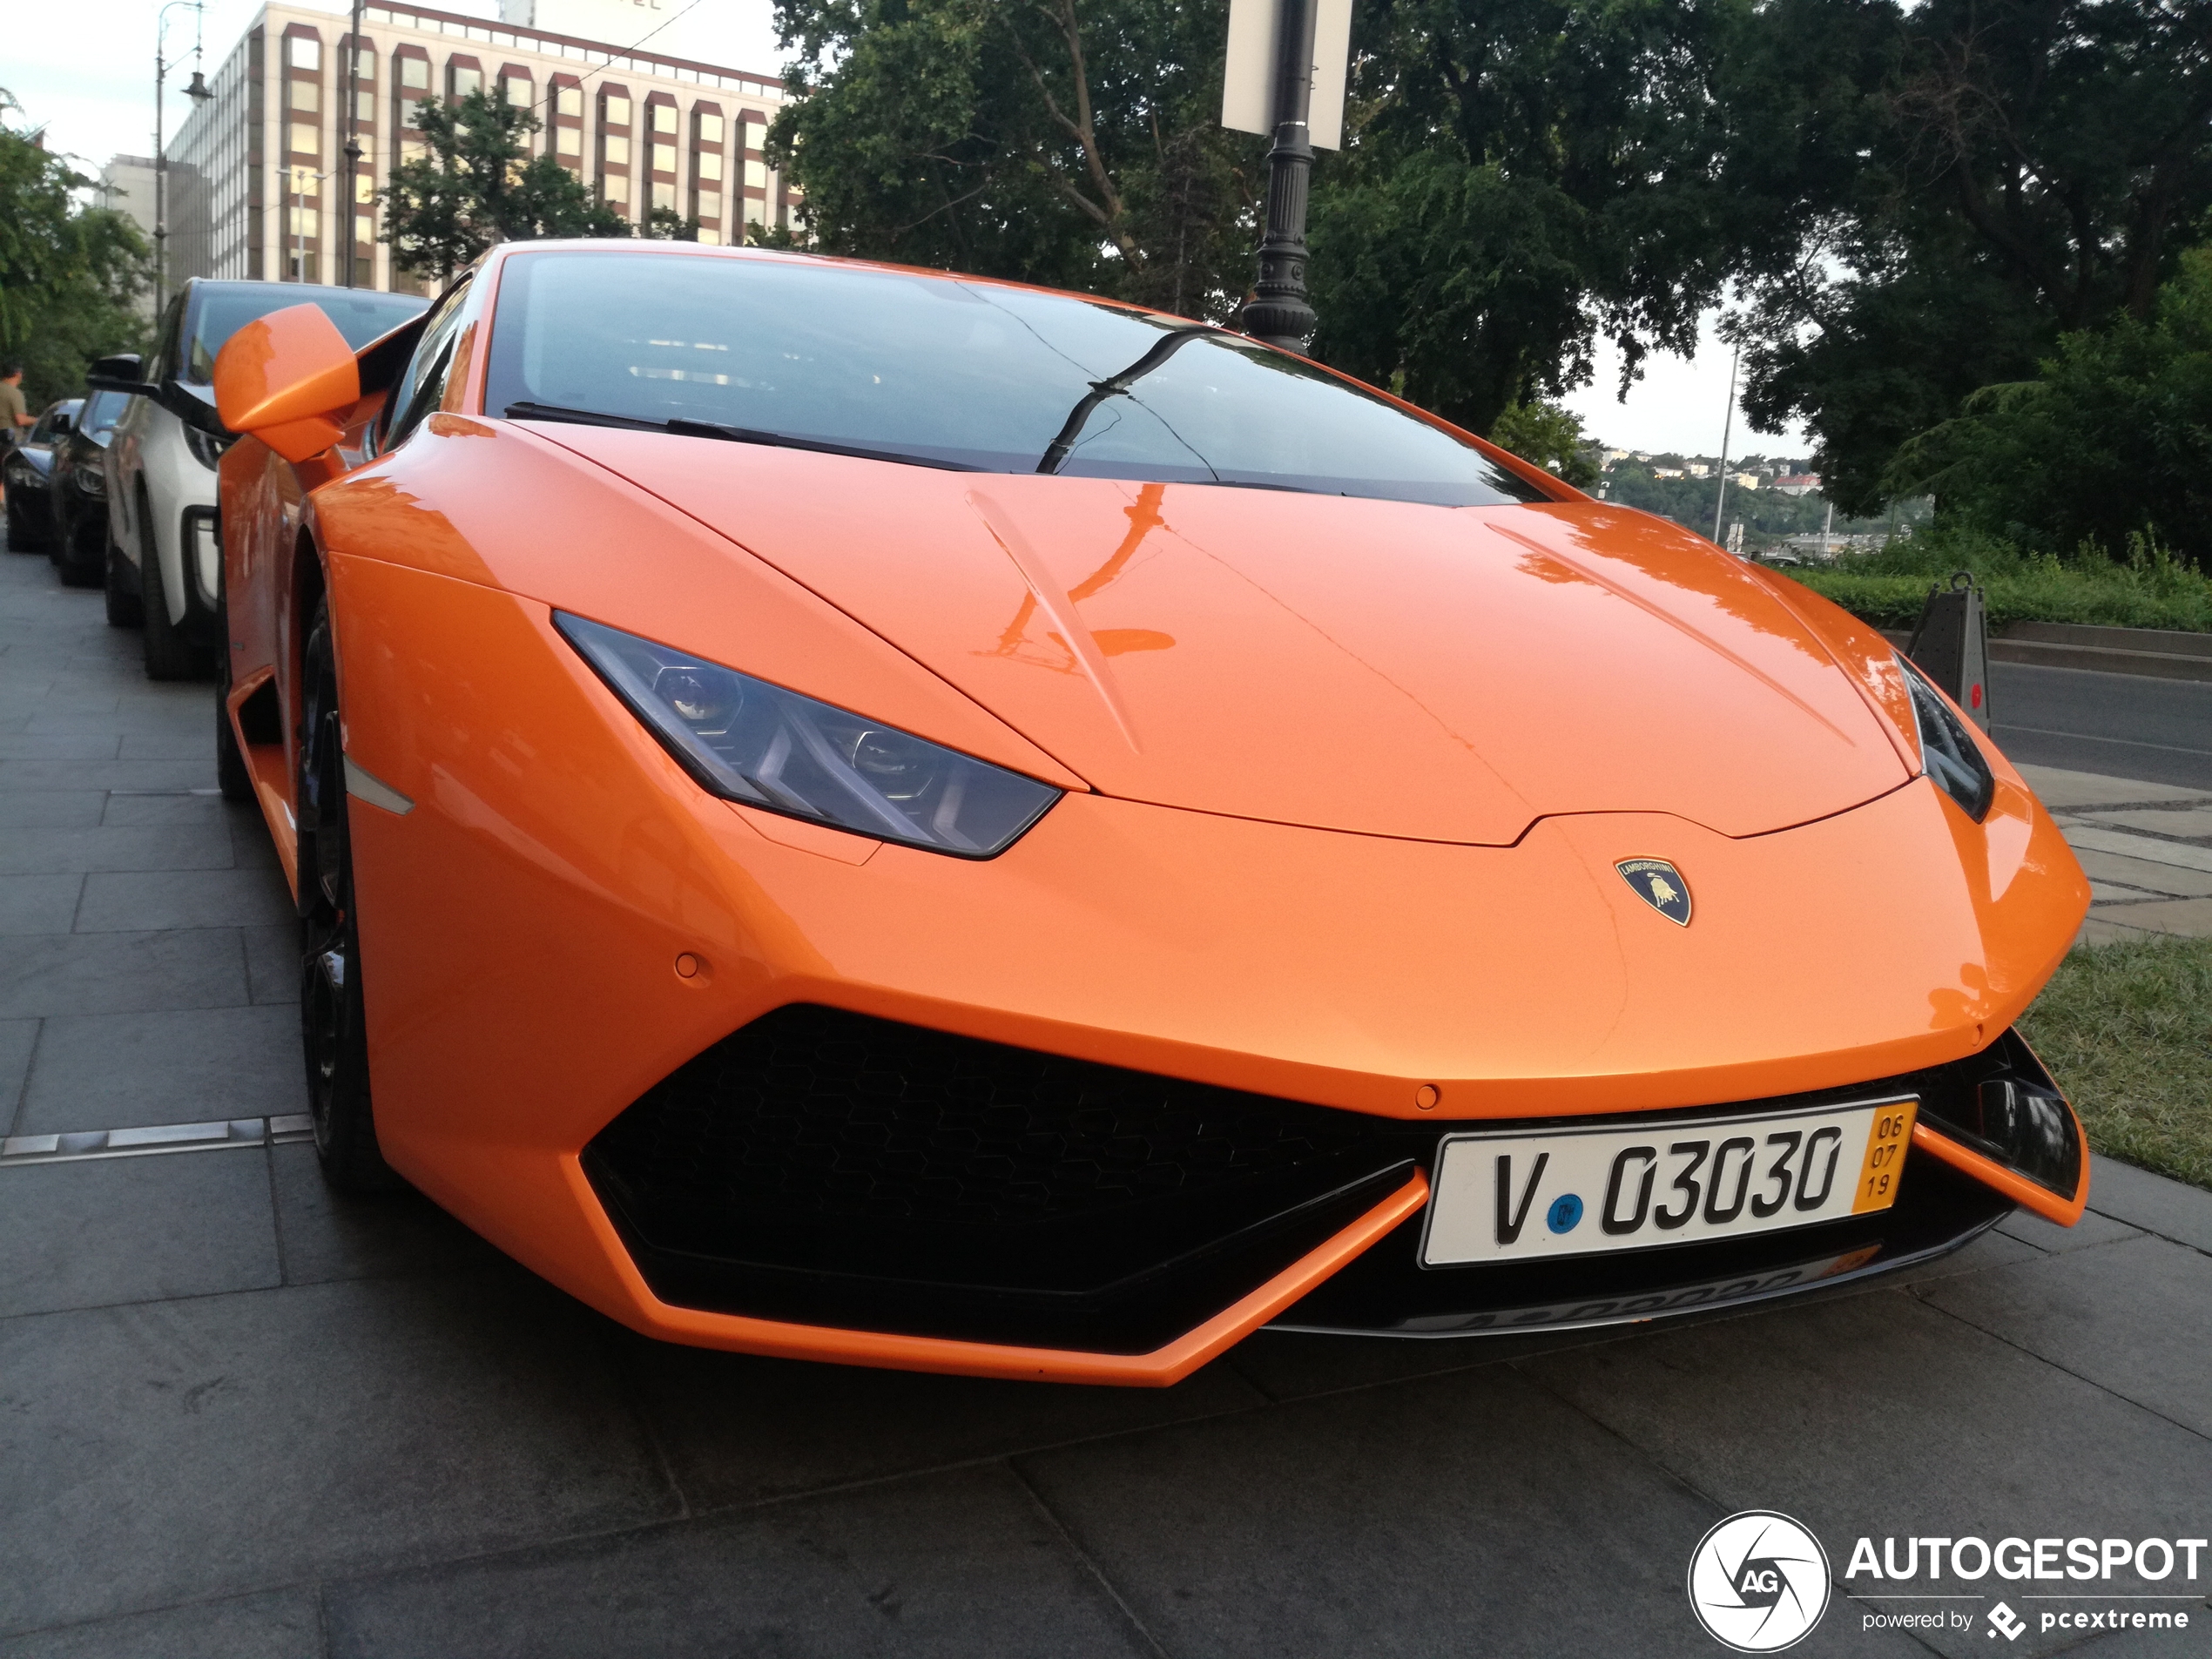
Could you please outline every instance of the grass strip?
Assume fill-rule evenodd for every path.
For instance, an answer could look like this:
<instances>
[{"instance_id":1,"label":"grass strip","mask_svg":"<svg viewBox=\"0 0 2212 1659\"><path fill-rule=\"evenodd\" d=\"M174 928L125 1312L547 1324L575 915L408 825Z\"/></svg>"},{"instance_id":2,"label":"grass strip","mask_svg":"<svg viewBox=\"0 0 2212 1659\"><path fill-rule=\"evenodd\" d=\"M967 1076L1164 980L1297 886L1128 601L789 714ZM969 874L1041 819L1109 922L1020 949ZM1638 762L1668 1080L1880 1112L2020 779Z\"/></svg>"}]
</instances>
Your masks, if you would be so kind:
<instances>
[{"instance_id":1,"label":"grass strip","mask_svg":"<svg viewBox=\"0 0 2212 1659\"><path fill-rule=\"evenodd\" d=\"M2096 1152L2212 1190L2212 938L2159 937L2074 948L2020 1023L2020 1028L2077 1108Z\"/></svg>"}]
</instances>

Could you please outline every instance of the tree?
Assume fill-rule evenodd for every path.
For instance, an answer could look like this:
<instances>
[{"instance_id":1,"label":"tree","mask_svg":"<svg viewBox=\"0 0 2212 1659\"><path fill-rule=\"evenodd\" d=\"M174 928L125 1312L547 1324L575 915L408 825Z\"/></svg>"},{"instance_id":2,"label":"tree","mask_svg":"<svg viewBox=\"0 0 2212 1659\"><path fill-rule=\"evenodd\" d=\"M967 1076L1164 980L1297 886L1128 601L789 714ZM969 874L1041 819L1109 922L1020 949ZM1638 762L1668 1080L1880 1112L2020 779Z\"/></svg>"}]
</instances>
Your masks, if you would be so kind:
<instances>
[{"instance_id":1,"label":"tree","mask_svg":"<svg viewBox=\"0 0 2212 1659\"><path fill-rule=\"evenodd\" d=\"M1738 131L1740 152L1765 147L1777 173L1792 178L1803 235L1793 261L1757 273L1757 304L1744 322L1747 415L1764 430L1803 416L1818 436L1824 486L1846 512L1878 510L1901 445L1958 415L1979 387L2027 381L2065 334L2104 328L2118 314L2148 320L2161 282L2173 273L2176 235L2212 212L2212 0L1927 0L1910 7L1885 0L1777 0L1763 16L1764 51L1777 57L1804 36L1847 43L1831 55L1853 83L1821 106L1833 119L1784 151L1772 125Z\"/></svg>"},{"instance_id":2,"label":"tree","mask_svg":"<svg viewBox=\"0 0 2212 1659\"><path fill-rule=\"evenodd\" d=\"M401 268L444 282L498 242L553 237L628 236L633 231L617 211L591 195L580 179L549 153L529 157L527 138L543 125L531 112L478 91L450 104L429 98L419 104L416 124L422 132L427 154L395 165L381 196L386 209L386 240Z\"/></svg>"},{"instance_id":3,"label":"tree","mask_svg":"<svg viewBox=\"0 0 2212 1659\"><path fill-rule=\"evenodd\" d=\"M1940 516L2018 543L2065 550L2087 540L2118 551L2133 535L2168 547L2212 570L2212 246L2182 253L2176 276L2155 294L2154 317L2146 323L2124 309L2100 328L2064 334L2032 381L1986 387L1967 399L1963 413L1905 443L1882 481L1890 494L1935 494Z\"/></svg>"},{"instance_id":4,"label":"tree","mask_svg":"<svg viewBox=\"0 0 2212 1659\"><path fill-rule=\"evenodd\" d=\"M811 237L826 250L972 271L1117 295L1184 314L1226 320L1240 304L1251 274L1262 141L1218 126L1226 0L776 0L781 39L797 51L792 85L808 95L786 105L770 132L769 155L804 189Z\"/></svg>"},{"instance_id":5,"label":"tree","mask_svg":"<svg viewBox=\"0 0 2212 1659\"><path fill-rule=\"evenodd\" d=\"M1590 380L1594 342L1601 331L1620 344L1630 374L1647 349L1693 350L1698 316L1720 292L1747 238L1770 235L1775 215L1719 176L1727 132L1716 89L1729 51L1753 23L1749 0L1363 0L1356 16L1352 126L1345 150L1316 172L1311 280L1320 319L1316 354L1482 432L1517 401L1558 395Z\"/></svg>"},{"instance_id":6,"label":"tree","mask_svg":"<svg viewBox=\"0 0 2212 1659\"><path fill-rule=\"evenodd\" d=\"M1597 482L1601 470L1591 442L1584 437L1581 417L1553 403L1535 401L1509 405L1493 422L1488 435L1491 441L1517 455L1549 470L1569 484L1587 490Z\"/></svg>"},{"instance_id":7,"label":"tree","mask_svg":"<svg viewBox=\"0 0 2212 1659\"><path fill-rule=\"evenodd\" d=\"M146 327L135 303L150 281L150 254L144 239L126 216L105 206L87 206L78 198L92 183L27 136L4 125L5 114L19 106L0 88L0 354L24 363L25 399L33 406L81 392L85 368L92 358L142 346Z\"/></svg>"}]
</instances>

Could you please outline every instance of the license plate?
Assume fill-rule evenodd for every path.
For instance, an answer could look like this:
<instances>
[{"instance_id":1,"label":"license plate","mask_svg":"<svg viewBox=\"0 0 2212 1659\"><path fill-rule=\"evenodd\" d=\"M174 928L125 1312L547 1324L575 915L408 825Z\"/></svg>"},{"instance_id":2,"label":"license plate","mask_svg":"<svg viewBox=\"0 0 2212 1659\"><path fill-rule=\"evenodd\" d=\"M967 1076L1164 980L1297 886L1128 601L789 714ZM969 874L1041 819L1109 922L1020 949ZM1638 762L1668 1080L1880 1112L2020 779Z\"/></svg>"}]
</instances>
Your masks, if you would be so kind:
<instances>
[{"instance_id":1,"label":"license plate","mask_svg":"<svg viewBox=\"0 0 2212 1659\"><path fill-rule=\"evenodd\" d=\"M1453 1136L1442 1143L1421 1258L1426 1266L1535 1258L1643 1248L1799 1227L1887 1209L1894 1203L1918 1100L1901 1097L1761 1116Z\"/></svg>"}]
</instances>

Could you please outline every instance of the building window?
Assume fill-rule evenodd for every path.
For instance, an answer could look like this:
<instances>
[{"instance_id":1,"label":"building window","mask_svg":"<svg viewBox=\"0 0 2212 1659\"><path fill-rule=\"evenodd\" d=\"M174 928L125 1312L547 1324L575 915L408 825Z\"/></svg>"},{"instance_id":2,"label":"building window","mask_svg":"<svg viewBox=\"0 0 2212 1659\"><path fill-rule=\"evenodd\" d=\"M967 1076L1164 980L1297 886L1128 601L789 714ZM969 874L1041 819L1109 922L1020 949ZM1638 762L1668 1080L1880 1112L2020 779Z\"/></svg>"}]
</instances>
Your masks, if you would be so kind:
<instances>
[{"instance_id":1,"label":"building window","mask_svg":"<svg viewBox=\"0 0 2212 1659\"><path fill-rule=\"evenodd\" d=\"M509 106L529 108L533 103L533 84L527 79L509 77L502 78L501 84L502 101Z\"/></svg>"},{"instance_id":2,"label":"building window","mask_svg":"<svg viewBox=\"0 0 2212 1659\"><path fill-rule=\"evenodd\" d=\"M289 107L296 112L313 114L320 111L320 86L318 82L304 80L293 80L287 83Z\"/></svg>"},{"instance_id":3,"label":"building window","mask_svg":"<svg viewBox=\"0 0 2212 1659\"><path fill-rule=\"evenodd\" d=\"M651 145L651 165L654 172L674 173L677 166L675 144L657 142Z\"/></svg>"},{"instance_id":4,"label":"building window","mask_svg":"<svg viewBox=\"0 0 2212 1659\"><path fill-rule=\"evenodd\" d=\"M428 153L427 144L420 139L402 139L399 145L400 160L402 165L426 158Z\"/></svg>"},{"instance_id":5,"label":"building window","mask_svg":"<svg viewBox=\"0 0 2212 1659\"><path fill-rule=\"evenodd\" d=\"M303 36L290 36L287 41L287 63L293 68L316 71L320 67L320 41L313 37Z\"/></svg>"},{"instance_id":6,"label":"building window","mask_svg":"<svg viewBox=\"0 0 2212 1659\"><path fill-rule=\"evenodd\" d=\"M314 158L320 156L320 128L314 125L302 123L293 123L290 131L291 153Z\"/></svg>"},{"instance_id":7,"label":"building window","mask_svg":"<svg viewBox=\"0 0 2212 1659\"><path fill-rule=\"evenodd\" d=\"M409 57L399 59L399 84L403 89L428 92L429 64L423 58Z\"/></svg>"},{"instance_id":8,"label":"building window","mask_svg":"<svg viewBox=\"0 0 2212 1659\"><path fill-rule=\"evenodd\" d=\"M564 86L557 89L556 107L557 115L577 118L583 116L583 95L580 86Z\"/></svg>"},{"instance_id":9,"label":"building window","mask_svg":"<svg viewBox=\"0 0 2212 1659\"><path fill-rule=\"evenodd\" d=\"M767 169L765 163L749 159L744 165L744 182L748 188L765 189L767 184Z\"/></svg>"},{"instance_id":10,"label":"building window","mask_svg":"<svg viewBox=\"0 0 2212 1659\"><path fill-rule=\"evenodd\" d=\"M697 207L695 216L701 219L718 219L722 212L722 198L719 192L700 191L697 196Z\"/></svg>"},{"instance_id":11,"label":"building window","mask_svg":"<svg viewBox=\"0 0 2212 1659\"><path fill-rule=\"evenodd\" d=\"M455 65L450 69L451 98L455 101L482 90L482 77L481 70Z\"/></svg>"},{"instance_id":12,"label":"building window","mask_svg":"<svg viewBox=\"0 0 2212 1659\"><path fill-rule=\"evenodd\" d=\"M556 148L561 158L571 159L580 158L582 131L572 127L559 127L555 132Z\"/></svg>"},{"instance_id":13,"label":"building window","mask_svg":"<svg viewBox=\"0 0 2212 1659\"><path fill-rule=\"evenodd\" d=\"M678 132L678 117L676 108L671 105L660 104L651 106L651 125L653 133L672 137Z\"/></svg>"},{"instance_id":14,"label":"building window","mask_svg":"<svg viewBox=\"0 0 2212 1659\"><path fill-rule=\"evenodd\" d=\"M718 229L710 226L701 226L698 232L698 240L701 245L718 246L722 244L722 236Z\"/></svg>"},{"instance_id":15,"label":"building window","mask_svg":"<svg viewBox=\"0 0 2212 1659\"><path fill-rule=\"evenodd\" d=\"M288 235L294 238L314 238L318 235L319 207L313 206L294 206L288 210Z\"/></svg>"},{"instance_id":16,"label":"building window","mask_svg":"<svg viewBox=\"0 0 2212 1659\"><path fill-rule=\"evenodd\" d=\"M631 120L631 101L626 96L609 95L603 99L602 119L604 125L627 129Z\"/></svg>"},{"instance_id":17,"label":"building window","mask_svg":"<svg viewBox=\"0 0 2212 1659\"><path fill-rule=\"evenodd\" d=\"M651 201L652 208L657 211L664 210L671 212L675 211L675 186L671 184L654 183L651 187Z\"/></svg>"},{"instance_id":18,"label":"building window","mask_svg":"<svg viewBox=\"0 0 2212 1659\"><path fill-rule=\"evenodd\" d=\"M603 137L603 157L604 165L626 166L631 159L630 139L623 134L609 132Z\"/></svg>"},{"instance_id":19,"label":"building window","mask_svg":"<svg viewBox=\"0 0 2212 1659\"><path fill-rule=\"evenodd\" d=\"M724 119L720 115L703 113L698 117L698 140L701 145L719 148L725 141Z\"/></svg>"},{"instance_id":20,"label":"building window","mask_svg":"<svg viewBox=\"0 0 2212 1659\"><path fill-rule=\"evenodd\" d=\"M629 203L629 181L626 176L615 174L606 176L602 182L602 192L604 199L612 204L625 206Z\"/></svg>"},{"instance_id":21,"label":"building window","mask_svg":"<svg viewBox=\"0 0 2212 1659\"><path fill-rule=\"evenodd\" d=\"M363 83L374 83L376 72L376 55L373 49L362 48L354 51L356 79Z\"/></svg>"},{"instance_id":22,"label":"building window","mask_svg":"<svg viewBox=\"0 0 2212 1659\"><path fill-rule=\"evenodd\" d=\"M358 91L356 97L356 114L359 123L365 127L374 127L376 117L376 94L373 88Z\"/></svg>"},{"instance_id":23,"label":"building window","mask_svg":"<svg viewBox=\"0 0 2212 1659\"><path fill-rule=\"evenodd\" d=\"M704 151L695 157L695 171L697 179L702 181L718 183L723 179L723 157L719 151Z\"/></svg>"}]
</instances>

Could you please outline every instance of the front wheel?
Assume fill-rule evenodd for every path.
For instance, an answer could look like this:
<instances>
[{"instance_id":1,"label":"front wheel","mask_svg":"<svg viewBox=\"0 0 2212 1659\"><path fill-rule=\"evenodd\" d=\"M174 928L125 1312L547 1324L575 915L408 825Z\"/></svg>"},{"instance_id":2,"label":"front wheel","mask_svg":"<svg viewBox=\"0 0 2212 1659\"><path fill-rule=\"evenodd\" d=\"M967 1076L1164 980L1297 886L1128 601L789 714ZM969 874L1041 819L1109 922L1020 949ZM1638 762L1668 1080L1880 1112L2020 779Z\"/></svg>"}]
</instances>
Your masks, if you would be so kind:
<instances>
[{"instance_id":1,"label":"front wheel","mask_svg":"<svg viewBox=\"0 0 2212 1659\"><path fill-rule=\"evenodd\" d=\"M326 1178L341 1190L368 1192L398 1184L379 1148L372 1106L358 927L338 706L337 678L327 601L320 605L304 651L298 815L302 957L300 1000L303 1043L314 1136Z\"/></svg>"}]
</instances>

